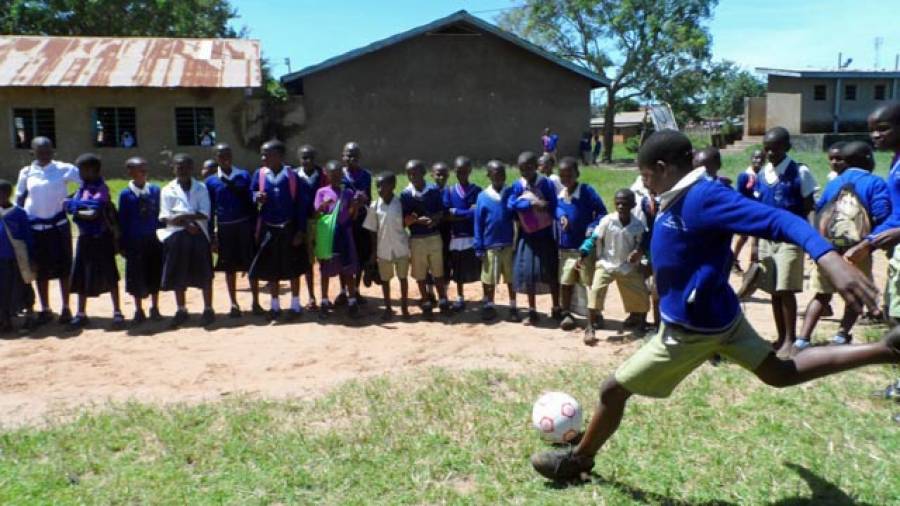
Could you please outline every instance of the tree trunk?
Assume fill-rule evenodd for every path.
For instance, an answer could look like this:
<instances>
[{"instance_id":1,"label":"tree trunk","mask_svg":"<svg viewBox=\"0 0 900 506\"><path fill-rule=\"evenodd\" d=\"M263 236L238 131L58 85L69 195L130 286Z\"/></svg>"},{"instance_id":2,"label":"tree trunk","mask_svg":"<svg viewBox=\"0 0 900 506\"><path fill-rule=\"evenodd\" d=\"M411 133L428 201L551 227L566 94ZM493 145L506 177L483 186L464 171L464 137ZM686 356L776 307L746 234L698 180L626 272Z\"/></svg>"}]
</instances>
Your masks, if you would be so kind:
<instances>
[{"instance_id":1,"label":"tree trunk","mask_svg":"<svg viewBox=\"0 0 900 506\"><path fill-rule=\"evenodd\" d=\"M615 124L615 89L611 87L607 89L607 102L604 114L603 147L602 161L605 163L612 163L612 157L613 139Z\"/></svg>"}]
</instances>

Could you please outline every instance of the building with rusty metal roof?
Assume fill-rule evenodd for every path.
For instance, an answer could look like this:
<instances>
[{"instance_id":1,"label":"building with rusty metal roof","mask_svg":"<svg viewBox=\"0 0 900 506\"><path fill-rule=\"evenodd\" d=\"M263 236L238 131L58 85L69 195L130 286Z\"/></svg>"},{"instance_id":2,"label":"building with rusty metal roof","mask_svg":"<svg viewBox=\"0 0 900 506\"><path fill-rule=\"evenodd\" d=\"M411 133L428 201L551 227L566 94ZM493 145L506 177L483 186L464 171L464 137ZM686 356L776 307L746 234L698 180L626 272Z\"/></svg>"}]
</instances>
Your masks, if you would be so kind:
<instances>
[{"instance_id":1,"label":"building with rusty metal roof","mask_svg":"<svg viewBox=\"0 0 900 506\"><path fill-rule=\"evenodd\" d=\"M169 177L167 163L172 154L185 151L200 160L210 157L210 144L226 141L233 146L237 162L246 164L257 161L255 142L252 131L253 111L261 108L252 98L262 82L259 42L255 40L156 38L0 36L0 120L7 137L0 142L0 174L12 178L20 167L30 162L29 146L32 138L45 135L55 141L58 159L71 160L85 152L96 152L104 160L105 172L110 175L123 175L123 164L127 158L138 155L149 158L155 177Z\"/></svg>"}]
</instances>

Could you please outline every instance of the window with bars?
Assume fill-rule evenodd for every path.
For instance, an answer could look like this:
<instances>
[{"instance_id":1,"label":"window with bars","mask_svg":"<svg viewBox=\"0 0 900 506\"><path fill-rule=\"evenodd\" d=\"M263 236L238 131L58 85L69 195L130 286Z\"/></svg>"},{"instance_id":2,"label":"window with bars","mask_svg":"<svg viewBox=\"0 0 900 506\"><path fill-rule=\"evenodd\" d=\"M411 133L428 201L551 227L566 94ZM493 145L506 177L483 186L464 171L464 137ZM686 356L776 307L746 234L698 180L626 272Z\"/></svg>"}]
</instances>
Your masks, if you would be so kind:
<instances>
[{"instance_id":1,"label":"window with bars","mask_svg":"<svg viewBox=\"0 0 900 506\"><path fill-rule=\"evenodd\" d=\"M874 100L886 100L886 86L882 84L878 84L880 85L875 85L874 90Z\"/></svg>"},{"instance_id":2,"label":"window with bars","mask_svg":"<svg viewBox=\"0 0 900 506\"><path fill-rule=\"evenodd\" d=\"M55 136L55 116L54 109L50 108L15 108L12 115L13 119L12 131L13 135L13 143L16 148L23 149L30 149L31 142L36 137L42 136L51 139L55 145L57 140Z\"/></svg>"},{"instance_id":3,"label":"window with bars","mask_svg":"<svg viewBox=\"0 0 900 506\"><path fill-rule=\"evenodd\" d=\"M826 85L814 85L814 100L821 101L826 100Z\"/></svg>"},{"instance_id":4,"label":"window with bars","mask_svg":"<svg viewBox=\"0 0 900 506\"><path fill-rule=\"evenodd\" d=\"M216 142L216 134L213 108L193 107L181 107L175 109L176 139L177 144L183 146L213 146Z\"/></svg>"},{"instance_id":5,"label":"window with bars","mask_svg":"<svg viewBox=\"0 0 900 506\"><path fill-rule=\"evenodd\" d=\"M844 99L848 101L855 101L857 96L857 85L846 85L844 89Z\"/></svg>"},{"instance_id":6,"label":"window with bars","mask_svg":"<svg viewBox=\"0 0 900 506\"><path fill-rule=\"evenodd\" d=\"M135 108L111 107L94 108L93 115L94 144L98 147L115 147L132 148L137 146L136 115Z\"/></svg>"}]
</instances>

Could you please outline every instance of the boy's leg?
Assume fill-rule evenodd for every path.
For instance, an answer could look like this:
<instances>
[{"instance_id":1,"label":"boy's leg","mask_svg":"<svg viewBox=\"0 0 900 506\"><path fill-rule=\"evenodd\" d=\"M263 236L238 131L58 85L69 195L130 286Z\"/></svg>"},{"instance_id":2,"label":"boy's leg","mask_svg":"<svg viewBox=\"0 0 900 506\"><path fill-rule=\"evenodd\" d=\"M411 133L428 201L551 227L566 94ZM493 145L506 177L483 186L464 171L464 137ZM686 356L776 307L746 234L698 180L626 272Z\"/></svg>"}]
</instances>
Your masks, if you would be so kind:
<instances>
[{"instance_id":1,"label":"boy's leg","mask_svg":"<svg viewBox=\"0 0 900 506\"><path fill-rule=\"evenodd\" d=\"M315 304L316 298L314 292L314 274L312 264L311 264L305 275L306 284L311 307L312 308Z\"/></svg>"},{"instance_id":2,"label":"boy's leg","mask_svg":"<svg viewBox=\"0 0 900 506\"><path fill-rule=\"evenodd\" d=\"M232 307L237 306L236 285L236 272L232 271L227 271L225 274L226 284L229 297Z\"/></svg>"},{"instance_id":3,"label":"boy's leg","mask_svg":"<svg viewBox=\"0 0 900 506\"><path fill-rule=\"evenodd\" d=\"M137 296L138 295L134 295L133 298L136 313L142 313L143 309L142 298Z\"/></svg>"},{"instance_id":4,"label":"boy's leg","mask_svg":"<svg viewBox=\"0 0 900 506\"><path fill-rule=\"evenodd\" d=\"M110 293L112 303L114 311L114 315L121 315L121 302L118 283L116 283L114 287Z\"/></svg>"},{"instance_id":5,"label":"boy's leg","mask_svg":"<svg viewBox=\"0 0 900 506\"><path fill-rule=\"evenodd\" d=\"M59 283L61 300L61 318L66 316L66 313L69 309L70 293L70 281L68 276L64 276L59 279Z\"/></svg>"},{"instance_id":6,"label":"boy's leg","mask_svg":"<svg viewBox=\"0 0 900 506\"><path fill-rule=\"evenodd\" d=\"M594 327L603 327L603 312L605 303L605 299L608 288L613 279L612 275L599 265L597 265L594 271L594 277L588 295L587 308L593 311L593 318L597 319L593 323Z\"/></svg>"},{"instance_id":7,"label":"boy's leg","mask_svg":"<svg viewBox=\"0 0 900 506\"><path fill-rule=\"evenodd\" d=\"M630 324L642 331L646 324L646 315L650 309L649 291L647 289L644 279L643 274L636 269L632 269L631 271L625 274L618 273L614 276L623 304L625 311L629 313Z\"/></svg>"},{"instance_id":8,"label":"boy's leg","mask_svg":"<svg viewBox=\"0 0 900 506\"><path fill-rule=\"evenodd\" d=\"M795 342L795 347L801 350L807 346L811 340L813 331L822 315L824 309L830 302L832 298L832 294L828 293L818 293L811 299L805 311L805 315L799 336Z\"/></svg>"},{"instance_id":9,"label":"boy's leg","mask_svg":"<svg viewBox=\"0 0 900 506\"><path fill-rule=\"evenodd\" d=\"M401 298L401 311L404 316L409 316L408 305L408 291L409 289L408 278L404 277L399 280L400 284Z\"/></svg>"},{"instance_id":10,"label":"boy's leg","mask_svg":"<svg viewBox=\"0 0 900 506\"><path fill-rule=\"evenodd\" d=\"M796 339L797 303L795 293L791 291L779 292L780 307L782 316L782 320L784 328L784 336L780 350L780 353L789 353Z\"/></svg>"},{"instance_id":11,"label":"boy's leg","mask_svg":"<svg viewBox=\"0 0 900 506\"><path fill-rule=\"evenodd\" d=\"M255 314L261 312L261 307L259 301L259 278L250 278L249 283L251 291L252 301L252 310Z\"/></svg>"},{"instance_id":12,"label":"boy's leg","mask_svg":"<svg viewBox=\"0 0 900 506\"><path fill-rule=\"evenodd\" d=\"M49 279L38 279L36 282L38 295L41 307L42 313L47 314L51 309L49 303Z\"/></svg>"},{"instance_id":13,"label":"boy's leg","mask_svg":"<svg viewBox=\"0 0 900 506\"><path fill-rule=\"evenodd\" d=\"M771 304L773 317L776 329L777 338L773 346L776 350L780 350L785 343L786 325L784 318L784 314L782 310L782 304L780 294L776 293L772 293L771 298Z\"/></svg>"},{"instance_id":14,"label":"boy's leg","mask_svg":"<svg viewBox=\"0 0 900 506\"><path fill-rule=\"evenodd\" d=\"M203 298L204 307L204 311L212 311L213 309L212 305L213 301L212 280L209 280L205 286L201 289Z\"/></svg>"}]
</instances>

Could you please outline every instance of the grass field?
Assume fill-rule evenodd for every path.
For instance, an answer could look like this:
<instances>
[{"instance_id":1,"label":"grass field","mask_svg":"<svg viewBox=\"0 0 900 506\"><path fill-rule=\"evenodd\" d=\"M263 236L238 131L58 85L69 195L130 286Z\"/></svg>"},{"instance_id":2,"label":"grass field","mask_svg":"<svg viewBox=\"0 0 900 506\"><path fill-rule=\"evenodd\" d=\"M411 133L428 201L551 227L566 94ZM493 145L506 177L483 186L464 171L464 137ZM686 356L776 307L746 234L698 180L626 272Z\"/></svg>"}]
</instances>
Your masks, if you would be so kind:
<instances>
[{"instance_id":1,"label":"grass field","mask_svg":"<svg viewBox=\"0 0 900 506\"><path fill-rule=\"evenodd\" d=\"M74 420L0 431L0 504L521 504L896 504L900 493L897 471L900 437L888 418L899 406L869 399L869 392L887 384L896 371L886 367L870 368L785 391L767 388L736 366L702 367L666 401L636 400L629 408L622 429L598 457L592 482L561 489L538 478L529 467L528 455L544 447L530 427L531 402L544 390L557 389L573 393L589 411L595 402L597 384L608 372L582 363L556 369L533 364L534 374L515 374L486 370L464 372L432 369L413 376L386 377L346 384L318 399L270 401L247 397L200 405L159 407L127 403L85 412ZM629 186L637 175L633 170L586 168L582 179L598 188L607 203L616 189ZM797 159L810 165L822 185L828 169L823 154L796 153ZM747 157L725 157L723 173L733 177L747 165ZM887 156L878 155L879 173L886 172ZM126 182L112 179L110 185L116 194ZM484 185L484 172L477 171L473 179Z\"/></svg>"}]
</instances>

